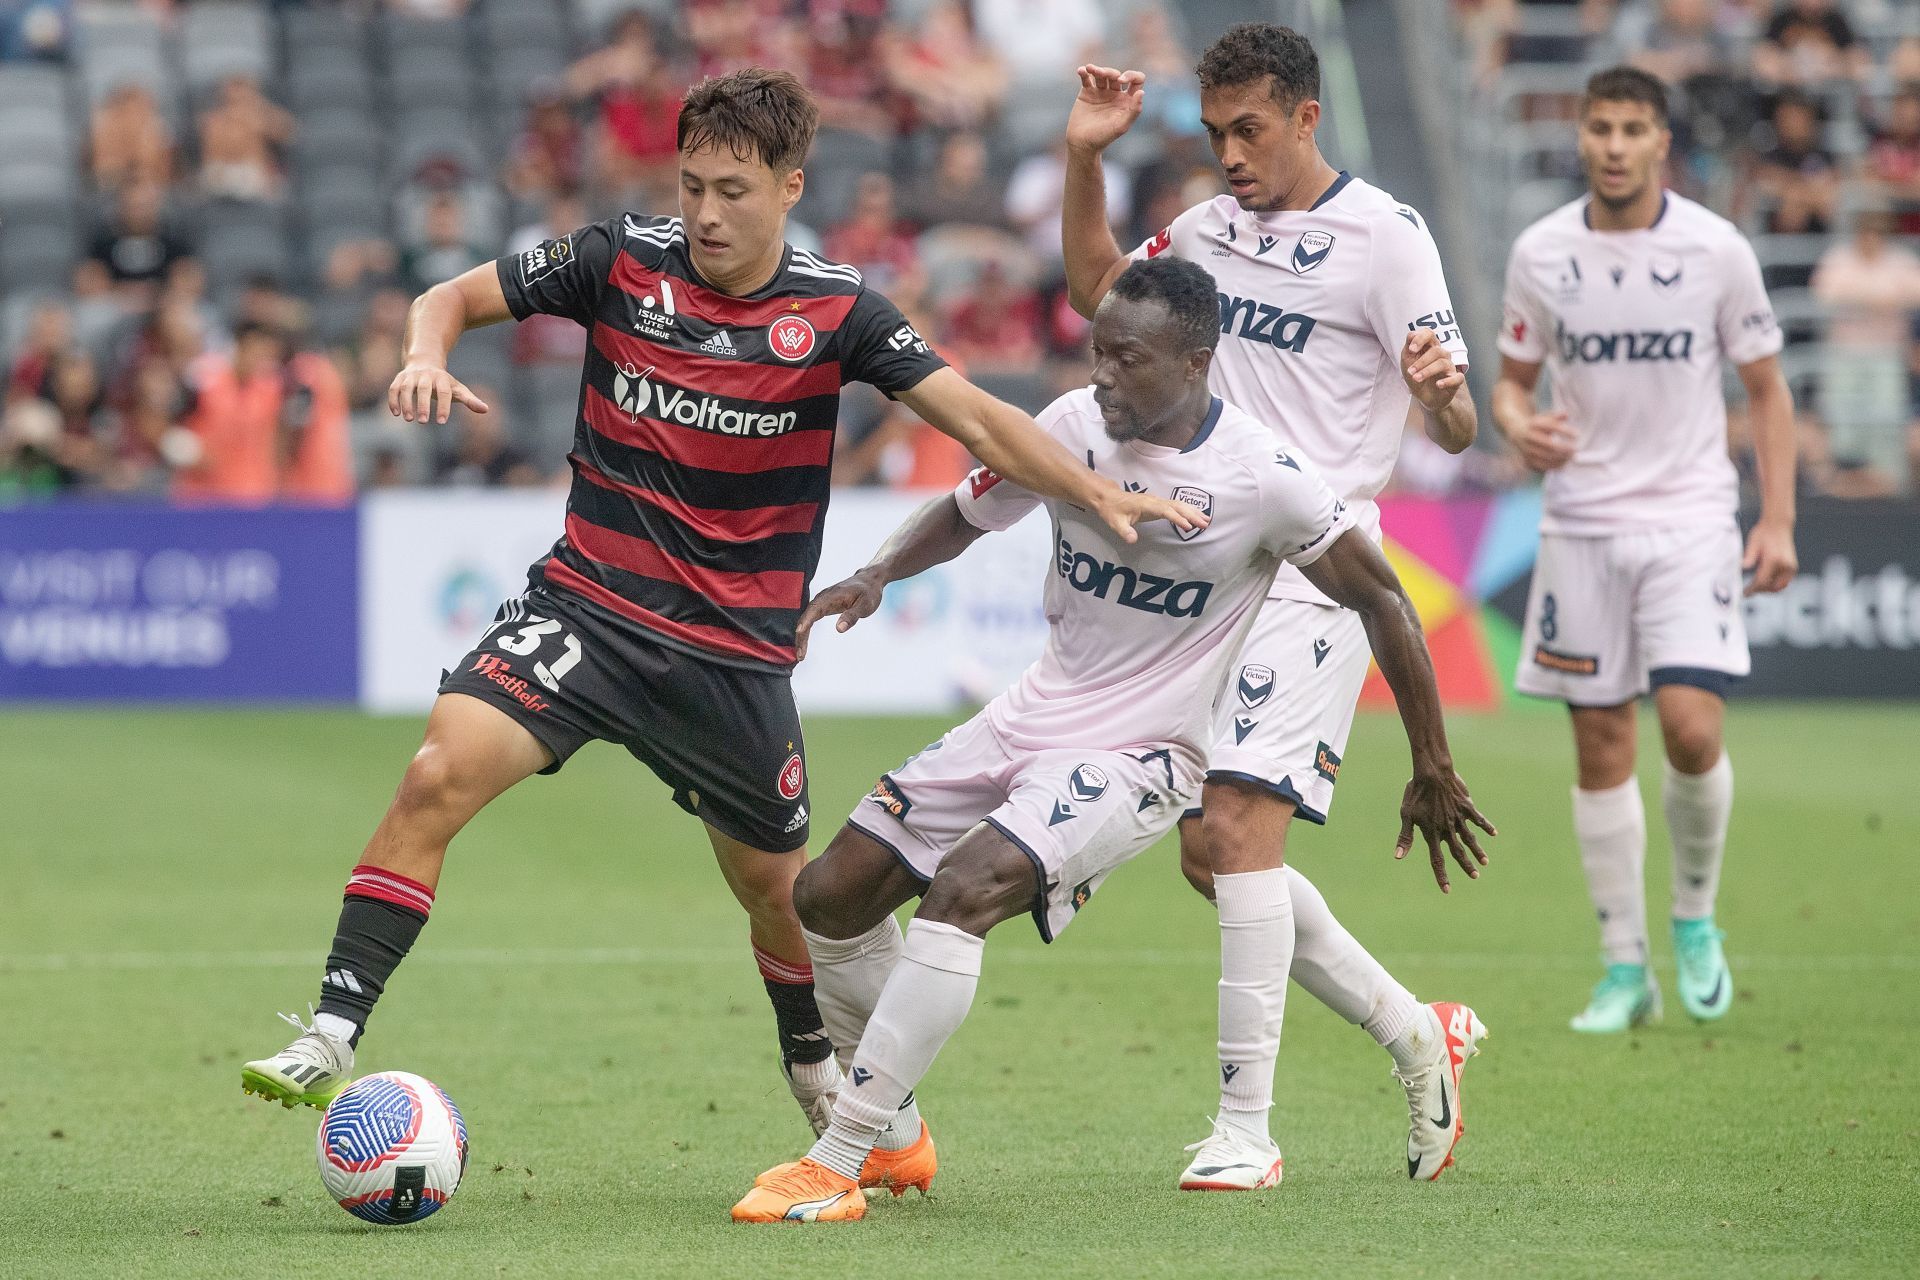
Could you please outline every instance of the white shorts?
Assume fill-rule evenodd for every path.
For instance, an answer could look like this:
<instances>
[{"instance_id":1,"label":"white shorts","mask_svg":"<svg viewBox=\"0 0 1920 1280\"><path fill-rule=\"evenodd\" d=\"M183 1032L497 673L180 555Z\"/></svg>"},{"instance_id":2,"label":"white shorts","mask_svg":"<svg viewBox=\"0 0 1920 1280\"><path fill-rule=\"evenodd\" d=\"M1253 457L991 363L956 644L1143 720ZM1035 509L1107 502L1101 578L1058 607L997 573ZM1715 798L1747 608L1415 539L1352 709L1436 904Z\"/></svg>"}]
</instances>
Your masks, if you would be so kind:
<instances>
[{"instance_id":1,"label":"white shorts","mask_svg":"<svg viewBox=\"0 0 1920 1280\"><path fill-rule=\"evenodd\" d=\"M1348 609L1296 600L1269 600L1262 607L1221 696L1207 775L1253 781L1294 802L1299 817L1324 825L1371 656L1360 615Z\"/></svg>"},{"instance_id":2,"label":"white shorts","mask_svg":"<svg viewBox=\"0 0 1920 1280\"><path fill-rule=\"evenodd\" d=\"M955 843L984 820L1031 859L1045 888L1035 899L1033 917L1043 940L1050 942L1068 925L1110 871L1147 849L1171 829L1197 791L1178 783L1167 752L1061 749L1019 754L1006 748L980 713L879 780L848 818L848 824L887 847L915 877L930 882Z\"/></svg>"},{"instance_id":3,"label":"white shorts","mask_svg":"<svg viewBox=\"0 0 1920 1280\"><path fill-rule=\"evenodd\" d=\"M1606 707L1623 704L1666 684L1689 684L1723 696L1732 681L1749 673L1750 663L1741 599L1741 542L1738 529L1731 526L1657 530L1601 536L1543 534L1532 579L1516 686L1521 693L1560 700L1574 706Z\"/></svg>"}]
</instances>

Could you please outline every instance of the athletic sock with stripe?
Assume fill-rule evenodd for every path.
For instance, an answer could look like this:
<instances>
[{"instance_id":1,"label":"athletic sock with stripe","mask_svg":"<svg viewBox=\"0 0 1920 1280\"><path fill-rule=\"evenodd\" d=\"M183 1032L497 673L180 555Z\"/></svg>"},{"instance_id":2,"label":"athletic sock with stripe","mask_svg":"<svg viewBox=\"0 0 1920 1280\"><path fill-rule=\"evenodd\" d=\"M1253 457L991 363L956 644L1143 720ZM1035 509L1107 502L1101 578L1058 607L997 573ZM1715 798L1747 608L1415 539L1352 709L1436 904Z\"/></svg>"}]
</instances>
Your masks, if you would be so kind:
<instances>
[{"instance_id":1,"label":"athletic sock with stripe","mask_svg":"<svg viewBox=\"0 0 1920 1280\"><path fill-rule=\"evenodd\" d=\"M332 947L327 960L317 1011L321 1018L340 1018L354 1025L348 1043L356 1044L387 982L428 921L434 892L420 882L383 868L362 864L355 867L348 881ZM336 1030L339 1024L320 1023L322 1030Z\"/></svg>"}]
</instances>

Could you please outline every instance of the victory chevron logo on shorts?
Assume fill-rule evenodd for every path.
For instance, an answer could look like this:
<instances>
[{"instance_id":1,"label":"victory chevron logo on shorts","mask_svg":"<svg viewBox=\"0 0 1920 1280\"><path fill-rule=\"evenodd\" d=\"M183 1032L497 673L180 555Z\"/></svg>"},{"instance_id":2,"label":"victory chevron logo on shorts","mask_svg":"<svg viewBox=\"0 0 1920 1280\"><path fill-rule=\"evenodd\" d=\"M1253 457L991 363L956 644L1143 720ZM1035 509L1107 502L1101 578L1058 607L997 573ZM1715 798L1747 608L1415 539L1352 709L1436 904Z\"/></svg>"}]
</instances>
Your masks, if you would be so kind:
<instances>
[{"instance_id":1,"label":"victory chevron logo on shorts","mask_svg":"<svg viewBox=\"0 0 1920 1280\"><path fill-rule=\"evenodd\" d=\"M349 971L343 969L328 972L323 980L323 984L356 994L363 994L363 989L353 974Z\"/></svg>"}]
</instances>

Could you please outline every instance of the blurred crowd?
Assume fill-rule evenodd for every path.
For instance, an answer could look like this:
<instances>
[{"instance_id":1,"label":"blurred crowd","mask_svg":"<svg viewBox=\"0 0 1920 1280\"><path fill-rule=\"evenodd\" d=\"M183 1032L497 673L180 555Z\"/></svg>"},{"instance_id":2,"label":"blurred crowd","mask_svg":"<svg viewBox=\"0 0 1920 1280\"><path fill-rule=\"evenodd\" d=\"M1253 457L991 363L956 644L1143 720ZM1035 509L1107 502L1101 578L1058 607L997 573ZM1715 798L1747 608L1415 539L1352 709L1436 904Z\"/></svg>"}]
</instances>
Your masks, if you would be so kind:
<instances>
[{"instance_id":1,"label":"blurred crowd","mask_svg":"<svg viewBox=\"0 0 1920 1280\"><path fill-rule=\"evenodd\" d=\"M1473 54L1480 91L1526 123L1571 122L1584 73L1601 65L1630 61L1673 86L1674 140L1668 183L1732 218L1753 240L1790 345L1784 359L1800 413L1801 481L1804 491L1849 498L1913 494L1920 469L1920 2L1897 0L1452 0L1456 18ZM1577 178L1570 126L1563 151L1541 149L1522 163L1523 179ZM1751 467L1744 423L1735 414L1735 449Z\"/></svg>"},{"instance_id":2,"label":"blurred crowd","mask_svg":"<svg viewBox=\"0 0 1920 1280\"><path fill-rule=\"evenodd\" d=\"M1077 61L1093 57L1148 69L1164 87L1113 166L1109 197L1120 241L1130 245L1218 187L1199 122L1192 51L1170 9L1150 0L1117 6L1093 0L938 0L890 9L884 0L434 0L253 6L283 30L276 73L215 74L200 86L134 74L110 84L85 60L103 8L137 9L186 48L197 5L0 0L0 133L8 125L7 66L64 66L84 105L76 260L31 289L10 278L0 319L0 497L46 491L164 495L187 501L341 501L360 488L407 484L540 485L563 477L584 332L550 317L467 335L453 367L494 409L428 429L395 421L384 409L410 298L437 280L620 210L674 212L675 113L684 90L700 78L753 63L795 67L821 100L823 127L789 239L860 268L970 377L1032 410L1084 377L1085 323L1068 307L1057 239L1063 156L1059 143ZM473 65L417 69L470 101L485 130L456 118L439 146L441 120L379 122L387 156L373 218L335 135L361 103L334 104L306 25L321 10L367 33L366 71L343 69L379 81L383 41L449 32ZM835 467L838 483L925 486L953 483L970 464L959 448L880 395L849 394ZM526 72L513 44L564 28L564 59ZM390 47L387 98L398 113L414 70Z\"/></svg>"}]
</instances>

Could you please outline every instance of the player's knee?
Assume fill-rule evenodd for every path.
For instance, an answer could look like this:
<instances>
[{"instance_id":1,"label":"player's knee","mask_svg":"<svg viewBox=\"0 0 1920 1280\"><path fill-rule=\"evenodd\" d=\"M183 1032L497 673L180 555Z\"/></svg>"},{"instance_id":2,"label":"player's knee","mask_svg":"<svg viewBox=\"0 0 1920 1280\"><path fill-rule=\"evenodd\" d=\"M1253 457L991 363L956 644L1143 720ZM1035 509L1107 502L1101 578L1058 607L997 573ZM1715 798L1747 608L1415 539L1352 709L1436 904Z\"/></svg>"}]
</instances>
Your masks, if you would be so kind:
<instances>
[{"instance_id":1,"label":"player's knee","mask_svg":"<svg viewBox=\"0 0 1920 1280\"><path fill-rule=\"evenodd\" d=\"M431 818L450 814L460 809L462 792L460 773L445 749L429 741L416 753L403 776L393 807L398 814L411 818Z\"/></svg>"},{"instance_id":2,"label":"player's knee","mask_svg":"<svg viewBox=\"0 0 1920 1280\"><path fill-rule=\"evenodd\" d=\"M928 887L918 916L955 927L982 937L994 926L1031 908L1038 890L1033 865L1014 850L1001 850L1002 856L954 856L943 864Z\"/></svg>"},{"instance_id":3,"label":"player's knee","mask_svg":"<svg viewBox=\"0 0 1920 1280\"><path fill-rule=\"evenodd\" d=\"M1180 857L1182 873L1190 885L1202 896L1211 901L1214 897L1212 868L1204 836L1202 819L1192 818L1180 822Z\"/></svg>"},{"instance_id":4,"label":"player's knee","mask_svg":"<svg viewBox=\"0 0 1920 1280\"><path fill-rule=\"evenodd\" d=\"M751 919L769 924L787 924L795 919L797 911L797 878L783 866L768 866L763 873L736 881L733 886L737 900Z\"/></svg>"},{"instance_id":5,"label":"player's knee","mask_svg":"<svg viewBox=\"0 0 1920 1280\"><path fill-rule=\"evenodd\" d=\"M1266 790L1242 785L1208 784L1202 827L1211 887L1211 876L1273 869L1283 864L1286 828L1294 807L1288 801Z\"/></svg>"},{"instance_id":6,"label":"player's knee","mask_svg":"<svg viewBox=\"0 0 1920 1280\"><path fill-rule=\"evenodd\" d=\"M832 864L826 857L809 863L794 881L792 888L792 906L804 929L821 936L836 939L856 936L860 932L857 928L848 933L848 895L838 883Z\"/></svg>"},{"instance_id":7,"label":"player's knee","mask_svg":"<svg viewBox=\"0 0 1920 1280\"><path fill-rule=\"evenodd\" d=\"M1721 736L1718 725L1688 722L1663 726L1663 737L1667 757L1675 769L1684 774L1704 774L1718 761L1722 748Z\"/></svg>"}]
</instances>

